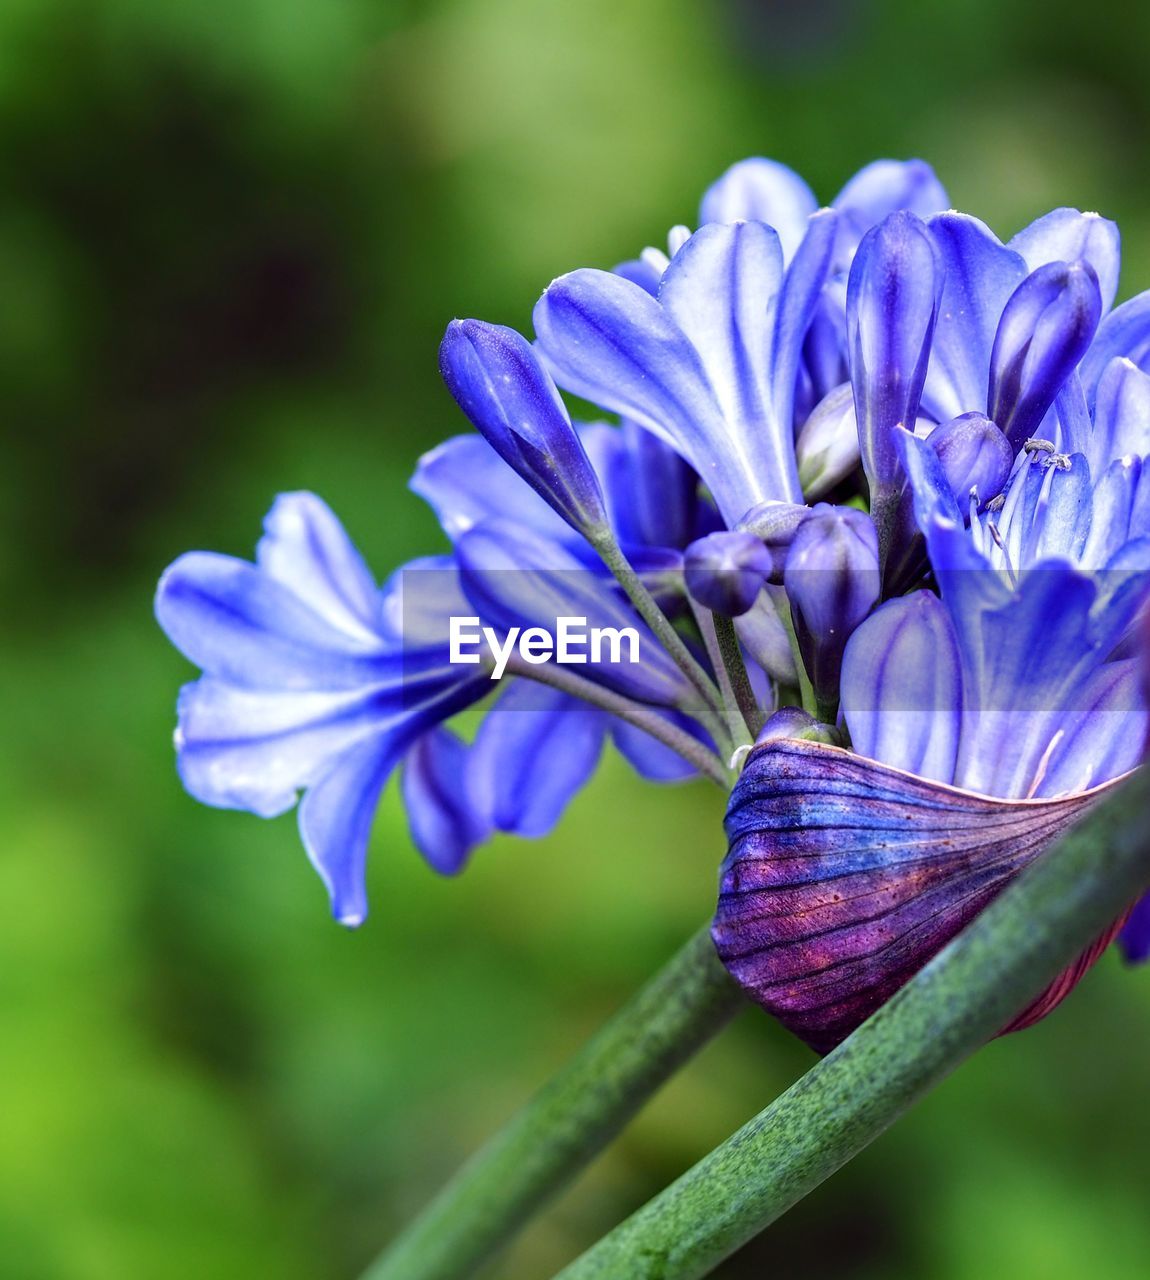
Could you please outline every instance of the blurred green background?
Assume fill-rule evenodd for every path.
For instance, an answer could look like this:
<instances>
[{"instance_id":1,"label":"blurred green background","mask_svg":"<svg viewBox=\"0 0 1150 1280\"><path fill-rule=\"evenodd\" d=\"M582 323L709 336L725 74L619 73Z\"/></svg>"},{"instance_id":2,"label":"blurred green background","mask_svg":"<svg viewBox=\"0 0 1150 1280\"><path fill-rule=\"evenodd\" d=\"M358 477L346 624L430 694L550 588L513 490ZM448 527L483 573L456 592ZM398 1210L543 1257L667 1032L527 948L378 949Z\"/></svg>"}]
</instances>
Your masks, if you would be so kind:
<instances>
[{"instance_id":1,"label":"blurred green background","mask_svg":"<svg viewBox=\"0 0 1150 1280\"><path fill-rule=\"evenodd\" d=\"M249 555L274 493L307 486L330 500L381 575L441 537L404 482L420 451L463 426L434 370L438 335L457 313L525 326L540 287L571 266L614 263L692 216L703 185L741 155L765 152L797 166L826 200L857 166L878 155L928 157L960 205L1007 234L1056 203L1100 209L1123 224L1126 295L1150 281L1150 82L1144 74L1150 12L1112 3L862 0L199 0L4 0L0 5L0 645L0 1274L20 1280L350 1277L446 1176L709 912L720 853L720 801L704 787L652 789L609 760L553 839L495 842L458 881L438 880L412 852L394 795L380 814L370 875L373 917L358 935L336 928L288 817L274 822L199 808L177 786L170 745L175 690L191 673L151 621L150 596L160 569L189 546ZM1126 972L1111 955L1057 1015L1032 1032L992 1045L875 1147L721 1271L724 1277L1145 1277L1150 1256L1147 1174L1150 973ZM811 1055L763 1017L749 1013L654 1102L625 1136L492 1273L515 1280L546 1276L760 1107L808 1065Z\"/></svg>"}]
</instances>

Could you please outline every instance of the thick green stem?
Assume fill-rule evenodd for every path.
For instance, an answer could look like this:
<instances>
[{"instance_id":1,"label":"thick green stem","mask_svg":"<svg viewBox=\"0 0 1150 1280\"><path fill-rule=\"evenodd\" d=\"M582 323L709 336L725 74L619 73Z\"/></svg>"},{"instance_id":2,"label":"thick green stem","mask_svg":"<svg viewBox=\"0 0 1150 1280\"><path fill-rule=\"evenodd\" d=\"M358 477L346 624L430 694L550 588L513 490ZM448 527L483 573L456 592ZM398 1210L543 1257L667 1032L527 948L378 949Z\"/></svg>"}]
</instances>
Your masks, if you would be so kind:
<instances>
[{"instance_id":1,"label":"thick green stem","mask_svg":"<svg viewBox=\"0 0 1150 1280\"><path fill-rule=\"evenodd\" d=\"M743 996L719 961L705 927L487 1144L365 1274L365 1280L459 1280L469 1276L618 1133L644 1102L726 1023L744 1003Z\"/></svg>"},{"instance_id":2,"label":"thick green stem","mask_svg":"<svg viewBox=\"0 0 1150 1280\"><path fill-rule=\"evenodd\" d=\"M863 1149L924 1094L1004 1027L1150 884L1150 774L1143 769L1030 868L882 1009L763 1112L563 1272L561 1280L691 1280L705 1275Z\"/></svg>"}]
</instances>

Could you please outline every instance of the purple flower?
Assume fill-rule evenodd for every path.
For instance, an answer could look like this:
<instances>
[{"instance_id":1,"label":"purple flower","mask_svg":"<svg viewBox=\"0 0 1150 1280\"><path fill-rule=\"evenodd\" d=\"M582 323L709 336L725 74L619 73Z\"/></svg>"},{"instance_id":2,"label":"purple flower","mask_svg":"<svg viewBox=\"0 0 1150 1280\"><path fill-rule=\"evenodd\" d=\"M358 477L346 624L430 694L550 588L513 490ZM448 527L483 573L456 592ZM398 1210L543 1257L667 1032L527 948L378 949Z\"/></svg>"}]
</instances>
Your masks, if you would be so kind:
<instances>
[{"instance_id":1,"label":"purple flower","mask_svg":"<svg viewBox=\"0 0 1150 1280\"><path fill-rule=\"evenodd\" d=\"M691 596L704 607L729 617L736 617L747 613L772 574L774 563L771 553L761 540L750 533L733 531L713 533L687 547L684 562L686 588Z\"/></svg>"},{"instance_id":2,"label":"purple flower","mask_svg":"<svg viewBox=\"0 0 1150 1280\"><path fill-rule=\"evenodd\" d=\"M449 665L444 654L432 648L405 653L387 633L382 598L367 568L331 511L313 494L280 496L267 517L255 563L208 553L190 553L177 560L162 577L156 600L157 617L172 641L204 674L181 692L176 740L181 779L191 794L206 804L273 817L293 807L302 792L298 823L308 855L327 886L337 920L353 927L366 915L364 869L372 819L383 783L405 754L439 723L490 691L484 672ZM420 811L436 801L433 796L416 810L416 829L432 820ZM432 854L442 862L446 856L438 844Z\"/></svg>"}]
</instances>

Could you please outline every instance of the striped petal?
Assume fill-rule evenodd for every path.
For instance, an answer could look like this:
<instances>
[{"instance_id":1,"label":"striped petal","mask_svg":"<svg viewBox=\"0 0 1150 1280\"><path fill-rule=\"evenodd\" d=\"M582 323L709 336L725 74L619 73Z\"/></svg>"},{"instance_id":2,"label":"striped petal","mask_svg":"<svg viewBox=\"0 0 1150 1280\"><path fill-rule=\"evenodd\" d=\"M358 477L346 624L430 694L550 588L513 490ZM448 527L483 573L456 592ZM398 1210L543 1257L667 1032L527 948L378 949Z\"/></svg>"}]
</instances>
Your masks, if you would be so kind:
<instances>
[{"instance_id":1,"label":"striped petal","mask_svg":"<svg viewBox=\"0 0 1150 1280\"><path fill-rule=\"evenodd\" d=\"M712 932L720 957L747 994L818 1052L829 1051L883 1004L1097 799L1102 789L1056 800L1008 802L933 783L824 744L783 740L760 745L751 756L731 798L726 821L730 850L723 867L719 902ZM1101 950L1102 940L1012 1024L1012 1028L1043 1016L1066 994Z\"/></svg>"}]
</instances>

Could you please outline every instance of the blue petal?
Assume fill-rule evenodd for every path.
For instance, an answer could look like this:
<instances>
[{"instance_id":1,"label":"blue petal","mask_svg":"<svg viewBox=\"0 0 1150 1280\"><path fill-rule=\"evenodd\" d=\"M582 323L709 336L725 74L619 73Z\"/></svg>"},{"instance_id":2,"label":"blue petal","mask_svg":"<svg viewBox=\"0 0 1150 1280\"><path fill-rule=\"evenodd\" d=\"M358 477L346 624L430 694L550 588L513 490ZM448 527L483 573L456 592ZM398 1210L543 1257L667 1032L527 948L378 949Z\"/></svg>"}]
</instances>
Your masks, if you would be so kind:
<instances>
[{"instance_id":1,"label":"blue petal","mask_svg":"<svg viewBox=\"0 0 1150 1280\"><path fill-rule=\"evenodd\" d=\"M773 570L773 558L764 543L750 533L734 531L720 531L693 542L686 550L684 558L684 575L687 589L692 598L705 608L732 618L748 613Z\"/></svg>"},{"instance_id":2,"label":"blue petal","mask_svg":"<svg viewBox=\"0 0 1150 1280\"><path fill-rule=\"evenodd\" d=\"M1145 962L1150 956L1150 892L1142 897L1134 907L1119 937L1119 944L1126 960L1133 964Z\"/></svg>"},{"instance_id":3,"label":"blue petal","mask_svg":"<svg viewBox=\"0 0 1150 1280\"><path fill-rule=\"evenodd\" d=\"M581 438L603 486L609 519L620 544L634 555L646 548L680 548L693 538L698 518L698 478L681 456L668 443L637 423L625 420L620 428L599 422L580 427Z\"/></svg>"},{"instance_id":4,"label":"blue petal","mask_svg":"<svg viewBox=\"0 0 1150 1280\"><path fill-rule=\"evenodd\" d=\"M809 354L806 344L808 334L817 317L826 313L827 295L825 291L832 266L840 218L833 210L823 209L810 217L806 236L788 268L778 301L770 359L770 380L775 418L782 433L787 436L787 426L794 426L796 388L803 361ZM832 374L837 379L842 371L842 350L841 333L835 333L840 338L839 357ZM820 377L826 377L829 371L824 368Z\"/></svg>"},{"instance_id":5,"label":"blue petal","mask_svg":"<svg viewBox=\"0 0 1150 1280\"><path fill-rule=\"evenodd\" d=\"M639 663L605 661L578 667L576 672L628 696L671 705L693 698L692 688L643 622L617 594L613 578L587 569L562 548L511 522L489 521L467 533L457 548L464 588L480 620L505 634L515 627L544 627L554 635L560 617L586 619L589 628L633 628L639 637Z\"/></svg>"},{"instance_id":6,"label":"blue petal","mask_svg":"<svg viewBox=\"0 0 1150 1280\"><path fill-rule=\"evenodd\" d=\"M798 674L787 629L781 619L780 610L789 610L781 588L768 588L759 597L750 611L734 619L737 636L752 658L765 673L780 684L792 687L798 684Z\"/></svg>"},{"instance_id":7,"label":"blue petal","mask_svg":"<svg viewBox=\"0 0 1150 1280\"><path fill-rule=\"evenodd\" d=\"M634 420L668 441L689 460L724 508L738 508L733 520L755 501L756 483L739 465L739 459L726 440L727 429L697 352L659 302L634 284L606 272L584 269L559 278L548 287L534 310L534 321L540 348L562 387L626 418Z\"/></svg>"},{"instance_id":8,"label":"blue petal","mask_svg":"<svg viewBox=\"0 0 1150 1280\"><path fill-rule=\"evenodd\" d=\"M860 231L865 231L893 212L907 210L921 217L947 209L950 204L949 198L930 165L918 158L903 162L883 158L866 165L848 181L833 201L835 207L849 212Z\"/></svg>"},{"instance_id":9,"label":"blue petal","mask_svg":"<svg viewBox=\"0 0 1150 1280\"><path fill-rule=\"evenodd\" d=\"M1047 263L1085 261L1091 265L1098 279L1103 313L1110 310L1117 292L1120 267L1120 236L1117 224L1094 213L1084 213L1072 208L1058 208L1039 218L1011 239L1008 246L1023 257L1030 272Z\"/></svg>"},{"instance_id":10,"label":"blue petal","mask_svg":"<svg viewBox=\"0 0 1150 1280\"><path fill-rule=\"evenodd\" d=\"M968 413L942 424L927 437L929 445L939 458L951 490L958 501L965 501L973 491L981 502L987 502L999 494L1008 480L1014 461L1014 455L1005 437L995 424L980 413Z\"/></svg>"},{"instance_id":11,"label":"blue petal","mask_svg":"<svg viewBox=\"0 0 1150 1280\"><path fill-rule=\"evenodd\" d=\"M612 269L613 273L637 285L653 296L657 294L663 273L650 261L643 257L618 263Z\"/></svg>"},{"instance_id":12,"label":"blue petal","mask_svg":"<svg viewBox=\"0 0 1150 1280\"><path fill-rule=\"evenodd\" d=\"M462 435L448 439L421 457L409 485L411 490L426 501L435 513L446 534L453 542L474 525L491 516L508 516L562 541L572 537L568 523L513 471L485 439L477 435Z\"/></svg>"},{"instance_id":13,"label":"blue petal","mask_svg":"<svg viewBox=\"0 0 1150 1280\"><path fill-rule=\"evenodd\" d=\"M801 177L785 165L767 158L755 157L737 163L727 170L704 194L699 213L699 225L743 221L765 223L777 231L786 260L792 258L806 232L807 220L817 207L816 197Z\"/></svg>"},{"instance_id":14,"label":"blue petal","mask_svg":"<svg viewBox=\"0 0 1150 1280\"><path fill-rule=\"evenodd\" d=\"M1096 276L1088 263L1052 263L1037 269L1019 286L1006 305L995 338L992 352L987 411L1017 450L1036 431L1065 381L1083 356L1095 334L1101 313L1101 300Z\"/></svg>"},{"instance_id":15,"label":"blue petal","mask_svg":"<svg viewBox=\"0 0 1150 1280\"><path fill-rule=\"evenodd\" d=\"M299 829L309 858L327 887L336 921L350 928L358 927L367 916L365 868L371 829L382 788L398 759L396 744L372 738L340 757L323 777L307 791L299 811Z\"/></svg>"},{"instance_id":16,"label":"blue petal","mask_svg":"<svg viewBox=\"0 0 1150 1280\"><path fill-rule=\"evenodd\" d=\"M469 747L452 731L440 726L417 739L404 757L401 772L402 796L413 842L433 869L445 875L455 875L465 866L474 847L488 838L491 830L490 819L473 795L468 783Z\"/></svg>"},{"instance_id":17,"label":"blue petal","mask_svg":"<svg viewBox=\"0 0 1150 1280\"><path fill-rule=\"evenodd\" d=\"M472 612L459 580L458 563L453 555L420 557L402 566L391 575L382 592L381 614L384 632L391 648L406 654L436 650L446 652L449 645L449 619L453 616L465 616Z\"/></svg>"},{"instance_id":18,"label":"blue petal","mask_svg":"<svg viewBox=\"0 0 1150 1280\"><path fill-rule=\"evenodd\" d=\"M585 532L603 527L606 518L599 484L553 382L526 340L509 328L468 320L451 322L440 347L440 370L449 389L468 417L506 462L575 529Z\"/></svg>"},{"instance_id":19,"label":"blue petal","mask_svg":"<svg viewBox=\"0 0 1150 1280\"><path fill-rule=\"evenodd\" d=\"M299 792L317 780L343 752L364 738L378 733L396 714L395 697L380 687L338 692L286 692L240 688L206 676L180 691L177 742L180 777L188 792L203 803L217 807L248 810L262 817L273 817L293 807Z\"/></svg>"},{"instance_id":20,"label":"blue petal","mask_svg":"<svg viewBox=\"0 0 1150 1280\"><path fill-rule=\"evenodd\" d=\"M1044 773L1034 795L1050 797L1086 791L1136 768L1143 758L1147 729L1147 713L1142 691L1142 664L1135 659L1107 664L1091 676L1063 710L1063 731L1054 744Z\"/></svg>"},{"instance_id":21,"label":"blue petal","mask_svg":"<svg viewBox=\"0 0 1150 1280\"><path fill-rule=\"evenodd\" d=\"M575 795L590 780L600 756L608 721L606 714L556 690L518 682L510 687L482 722L468 760L468 783L479 804L491 815L497 829L527 837L541 837L552 830Z\"/></svg>"},{"instance_id":22,"label":"blue petal","mask_svg":"<svg viewBox=\"0 0 1150 1280\"><path fill-rule=\"evenodd\" d=\"M828 270L833 237L833 215L818 215L784 281L778 237L762 224L707 225L678 251L664 276L658 301L621 279L599 272L576 272L555 282L539 301L535 319L541 347L564 387L638 422L667 439L692 463L730 525L757 503L771 498L801 500L793 449L793 396L803 341Z\"/></svg>"},{"instance_id":23,"label":"blue petal","mask_svg":"<svg viewBox=\"0 0 1150 1280\"><path fill-rule=\"evenodd\" d=\"M897 487L901 475L893 431L899 425L910 427L916 422L942 283L935 246L924 225L911 213L895 213L870 232L862 242L850 273L847 310L850 365L863 464L872 489L872 506L877 495Z\"/></svg>"},{"instance_id":24,"label":"blue petal","mask_svg":"<svg viewBox=\"0 0 1150 1280\"><path fill-rule=\"evenodd\" d=\"M1067 565L1051 564L1023 573L1006 607L997 606L995 584L979 581L996 577L991 573L950 575L951 599L947 602L954 620L966 673L967 712L955 782L976 791L1008 797L1026 797L1040 781L1043 761L1057 733L1067 725L1067 710L1100 659L1093 640L1091 613L1097 594L1092 580Z\"/></svg>"},{"instance_id":25,"label":"blue petal","mask_svg":"<svg viewBox=\"0 0 1150 1280\"><path fill-rule=\"evenodd\" d=\"M1081 365L1081 375L1088 402L1092 404L1099 380L1108 364L1116 357L1125 357L1142 370L1150 372L1150 291L1146 291L1127 301L1105 317L1099 327L1094 340Z\"/></svg>"},{"instance_id":26,"label":"blue petal","mask_svg":"<svg viewBox=\"0 0 1150 1280\"><path fill-rule=\"evenodd\" d=\"M1144 456L1150 454L1150 377L1128 359L1116 358L1107 365L1098 384L1094 417L1094 431L1088 453L1092 474L1101 475L1113 460L1127 455Z\"/></svg>"},{"instance_id":27,"label":"blue petal","mask_svg":"<svg viewBox=\"0 0 1150 1280\"><path fill-rule=\"evenodd\" d=\"M1150 534L1150 470L1139 457L1123 457L1110 464L1095 487L1092 496L1092 521L1082 557L1083 564L1091 568L1103 568L1112 563L1129 543Z\"/></svg>"},{"instance_id":28,"label":"blue petal","mask_svg":"<svg viewBox=\"0 0 1150 1280\"><path fill-rule=\"evenodd\" d=\"M860 462L859 438L854 408L853 391L848 381L829 392L815 407L801 427L795 442L795 450L801 484L808 501L823 496L853 472Z\"/></svg>"},{"instance_id":29,"label":"blue petal","mask_svg":"<svg viewBox=\"0 0 1150 1280\"><path fill-rule=\"evenodd\" d=\"M944 281L923 397L925 407L940 422L969 411L985 409L992 346L997 326L1007 301L1028 273L1020 255L1005 247L980 220L954 211L933 216L927 224L938 250Z\"/></svg>"},{"instance_id":30,"label":"blue petal","mask_svg":"<svg viewBox=\"0 0 1150 1280\"><path fill-rule=\"evenodd\" d=\"M278 495L264 522L265 534L257 546L256 563L271 579L280 582L333 627L346 633L352 642L371 647L377 639L379 623L379 599L375 580L337 518L323 501L309 492Z\"/></svg>"},{"instance_id":31,"label":"blue petal","mask_svg":"<svg viewBox=\"0 0 1150 1280\"><path fill-rule=\"evenodd\" d=\"M922 777L945 783L953 783L962 715L962 678L958 646L946 607L932 593L920 591L884 604L853 633L843 657L841 707L854 752Z\"/></svg>"},{"instance_id":32,"label":"blue petal","mask_svg":"<svg viewBox=\"0 0 1150 1280\"><path fill-rule=\"evenodd\" d=\"M673 783L697 776L696 768L675 751L645 731L630 723L616 718L611 721L611 735L616 748L643 779L659 783ZM701 731L694 721L676 713L670 713L670 718L684 731L700 737ZM700 738L708 744L710 739Z\"/></svg>"},{"instance_id":33,"label":"blue petal","mask_svg":"<svg viewBox=\"0 0 1150 1280\"><path fill-rule=\"evenodd\" d=\"M708 225L697 231L680 251L664 276L659 298L664 309L694 346L727 422L771 423L772 389L765 357L772 349L772 317L767 305L779 292L783 276L783 258L777 234L763 223L748 222L729 225Z\"/></svg>"},{"instance_id":34,"label":"blue petal","mask_svg":"<svg viewBox=\"0 0 1150 1280\"><path fill-rule=\"evenodd\" d=\"M881 583L877 534L872 519L861 511L818 504L797 531L787 556L784 581L805 665L821 702L836 702L843 651L848 638L879 599Z\"/></svg>"},{"instance_id":35,"label":"blue petal","mask_svg":"<svg viewBox=\"0 0 1150 1280\"><path fill-rule=\"evenodd\" d=\"M191 552L181 557L165 572L157 591L156 616L170 639L192 661L208 673L250 688L348 690L389 677L395 662L384 654L381 639L355 639L309 607L294 591L248 562L218 554Z\"/></svg>"}]
</instances>

